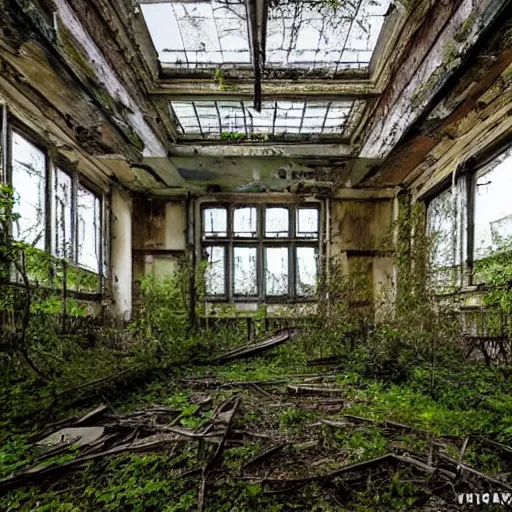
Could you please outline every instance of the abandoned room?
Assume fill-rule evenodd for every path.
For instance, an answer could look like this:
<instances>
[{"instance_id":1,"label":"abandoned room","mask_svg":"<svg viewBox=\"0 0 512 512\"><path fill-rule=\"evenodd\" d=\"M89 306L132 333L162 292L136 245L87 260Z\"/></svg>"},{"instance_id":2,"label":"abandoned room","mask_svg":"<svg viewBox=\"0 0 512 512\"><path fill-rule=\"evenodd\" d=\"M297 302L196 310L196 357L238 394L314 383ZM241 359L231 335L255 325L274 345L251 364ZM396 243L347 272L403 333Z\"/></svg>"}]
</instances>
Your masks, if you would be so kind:
<instances>
[{"instance_id":1,"label":"abandoned room","mask_svg":"<svg viewBox=\"0 0 512 512\"><path fill-rule=\"evenodd\" d=\"M511 510L512 489L512 2L505 0L0 0L0 511L53 512L144 511L157 512L202 511L394 511Z\"/></svg>"}]
</instances>

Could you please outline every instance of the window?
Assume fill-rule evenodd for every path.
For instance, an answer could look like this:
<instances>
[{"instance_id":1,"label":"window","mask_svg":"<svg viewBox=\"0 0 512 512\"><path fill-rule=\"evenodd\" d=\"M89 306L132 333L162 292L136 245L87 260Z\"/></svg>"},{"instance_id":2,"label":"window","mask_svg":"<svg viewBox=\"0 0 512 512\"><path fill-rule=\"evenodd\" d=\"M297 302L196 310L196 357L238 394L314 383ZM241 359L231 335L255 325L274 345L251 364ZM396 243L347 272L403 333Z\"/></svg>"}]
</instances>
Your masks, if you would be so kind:
<instances>
[{"instance_id":1,"label":"window","mask_svg":"<svg viewBox=\"0 0 512 512\"><path fill-rule=\"evenodd\" d=\"M45 226L46 204L45 198L46 172L46 156L44 152L15 132L12 137L12 185L15 191L17 203L14 212L20 215L13 225L13 234L15 238L39 249L45 249Z\"/></svg>"},{"instance_id":2,"label":"window","mask_svg":"<svg viewBox=\"0 0 512 512\"><path fill-rule=\"evenodd\" d=\"M101 227L100 221L101 217L100 201L98 197L84 187L80 185L77 192L77 236L78 240L77 255L77 263L81 266L96 273L100 271L100 263L101 259L100 255L101 249L100 243Z\"/></svg>"},{"instance_id":3,"label":"window","mask_svg":"<svg viewBox=\"0 0 512 512\"><path fill-rule=\"evenodd\" d=\"M55 168L53 175L53 183L52 196L53 202L52 209L54 218L53 222L54 234L54 239L53 252L56 257L71 260L73 255L73 228L72 197L72 178L66 173L58 168Z\"/></svg>"},{"instance_id":4,"label":"window","mask_svg":"<svg viewBox=\"0 0 512 512\"><path fill-rule=\"evenodd\" d=\"M294 206L289 205L269 206L253 205L221 206L214 205L202 207L202 223L201 234L203 257L207 261L205 275L206 294L210 299L225 300L246 300L261 301L298 300L310 298L316 293L320 240L320 218L318 206Z\"/></svg>"},{"instance_id":5,"label":"window","mask_svg":"<svg viewBox=\"0 0 512 512\"><path fill-rule=\"evenodd\" d=\"M62 169L49 159L47 153L16 131L12 131L11 144L11 178L17 203L15 211L20 217L12 224L14 238L41 250L50 250L56 258L69 261L90 272L100 274L102 270L102 257L101 230L102 208L100 196L95 193L83 184L76 173L72 174Z\"/></svg>"},{"instance_id":6,"label":"window","mask_svg":"<svg viewBox=\"0 0 512 512\"><path fill-rule=\"evenodd\" d=\"M427 223L429 232L432 237L432 246L430 256L433 283L439 291L449 291L451 287L461 286L461 239L460 206L457 200L460 195L460 190L456 187L450 187L431 201L427 211ZM458 181L459 188L463 181Z\"/></svg>"},{"instance_id":7,"label":"window","mask_svg":"<svg viewBox=\"0 0 512 512\"><path fill-rule=\"evenodd\" d=\"M267 19L262 21L266 26L266 37L265 66L271 68L292 68L323 69L332 72L347 69L367 69L374 52L391 0L356 0L332 3L321 0L282 0L269 3ZM153 2L149 0L141 0L142 11L160 61L165 68L183 69L218 68L222 65L233 67L249 67L253 65L249 36L250 32L246 7L242 0L186 1Z\"/></svg>"},{"instance_id":8,"label":"window","mask_svg":"<svg viewBox=\"0 0 512 512\"><path fill-rule=\"evenodd\" d=\"M432 274L434 284L439 291L447 291L465 285L476 284L482 278L475 273L474 263L490 256L504 247L508 249L512 240L512 204L509 197L512 186L512 150L508 150L483 167L458 177L454 184L439 194L429 202L427 210L427 223L429 231L433 236L434 241L431 256Z\"/></svg>"},{"instance_id":9,"label":"window","mask_svg":"<svg viewBox=\"0 0 512 512\"><path fill-rule=\"evenodd\" d=\"M486 169L476 175L474 207L474 248L473 257L475 261L490 255L495 252L512 237L512 203L510 194L512 190L512 150L505 153L498 158Z\"/></svg>"},{"instance_id":10,"label":"window","mask_svg":"<svg viewBox=\"0 0 512 512\"><path fill-rule=\"evenodd\" d=\"M208 139L230 138L235 134L241 137L254 138L265 135L293 138L302 135L335 136L349 137L361 113L365 103L361 101L262 101L261 113L252 108L252 102L242 101L170 101L171 109L183 136Z\"/></svg>"}]
</instances>

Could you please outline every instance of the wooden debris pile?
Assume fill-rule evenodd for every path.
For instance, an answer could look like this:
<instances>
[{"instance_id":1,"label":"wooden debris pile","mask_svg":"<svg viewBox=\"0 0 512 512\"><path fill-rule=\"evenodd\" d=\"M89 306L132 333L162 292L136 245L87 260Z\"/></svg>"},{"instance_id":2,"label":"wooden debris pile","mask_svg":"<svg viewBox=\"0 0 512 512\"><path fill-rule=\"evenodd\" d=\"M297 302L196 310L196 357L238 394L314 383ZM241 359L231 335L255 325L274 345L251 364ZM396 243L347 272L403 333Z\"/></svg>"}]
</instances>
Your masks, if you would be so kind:
<instances>
[{"instance_id":1,"label":"wooden debris pile","mask_svg":"<svg viewBox=\"0 0 512 512\"><path fill-rule=\"evenodd\" d=\"M196 430L179 425L181 410L157 406L121 415L102 405L81 417L73 417L47 426L37 444L45 447L38 459L28 468L0 481L0 492L65 476L68 472L84 468L86 463L130 452L155 451L176 453L190 445L197 447L197 466L181 468L173 476L197 479L198 510L205 510L209 490L230 479L260 484L267 494L293 493L314 482L328 493L338 505L345 503L351 492L383 492L395 474L421 484L425 501L438 496L453 503L453 493L477 489L512 492L512 484L507 481L507 475L489 475L473 467L464 460L469 444L484 446L509 464L512 460L512 448L488 439L477 439L433 436L430 432L390 420L378 422L371 419L342 413L344 403L343 388L336 385L333 373L306 374L265 381L220 382L212 376L181 379L183 385L193 388L208 389L208 393L195 393L191 396L199 414L206 418ZM366 432L376 428L387 440L387 452L354 458L343 446L333 446L328 440L339 432L344 435L358 431ZM287 432L268 419L288 411L303 411L307 418L315 411L315 419ZM257 452L236 468L226 462L226 452L233 447L247 446L255 443L259 447ZM422 439L425 449L412 449L402 442L403 435ZM64 462L56 460L67 454L73 454L73 458ZM254 421L246 414L250 411L256 414Z\"/></svg>"}]
</instances>

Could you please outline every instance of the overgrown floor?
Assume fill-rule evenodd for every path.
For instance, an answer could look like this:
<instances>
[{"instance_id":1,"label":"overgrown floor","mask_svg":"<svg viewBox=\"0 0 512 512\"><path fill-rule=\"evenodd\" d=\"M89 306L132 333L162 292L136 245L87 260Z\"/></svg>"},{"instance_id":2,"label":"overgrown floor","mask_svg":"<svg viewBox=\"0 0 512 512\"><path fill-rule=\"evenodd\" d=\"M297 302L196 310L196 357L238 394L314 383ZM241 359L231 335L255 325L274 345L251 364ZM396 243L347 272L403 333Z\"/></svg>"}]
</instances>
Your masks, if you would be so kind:
<instances>
[{"instance_id":1,"label":"overgrown floor","mask_svg":"<svg viewBox=\"0 0 512 512\"><path fill-rule=\"evenodd\" d=\"M118 392L114 397L100 393L79 409L61 410L55 421L72 415L79 417L103 402L109 409L84 425L106 425L106 436L97 447L70 448L42 461L41 450L32 443L45 432L44 423L39 423L31 433L10 432L0 453L0 477L32 468L58 468L45 477L23 486L0 482L0 510L47 511L280 511L303 510L312 511L471 510L473 506L460 506L457 500L460 493L494 493L512 486L512 453L506 444L512 433L512 402L509 394L510 383L491 370L475 366L472 375L467 368L449 376L443 395L434 400L424 389L425 376L419 371L416 379L400 385L365 379L345 368L311 367L289 347L281 347L269 356L217 366L198 366L168 373L134 391ZM147 450L101 456L77 466L69 463L89 454L147 441L159 442ZM506 505L478 506L478 510L506 510ZM486 476L505 483L501 489Z\"/></svg>"}]
</instances>

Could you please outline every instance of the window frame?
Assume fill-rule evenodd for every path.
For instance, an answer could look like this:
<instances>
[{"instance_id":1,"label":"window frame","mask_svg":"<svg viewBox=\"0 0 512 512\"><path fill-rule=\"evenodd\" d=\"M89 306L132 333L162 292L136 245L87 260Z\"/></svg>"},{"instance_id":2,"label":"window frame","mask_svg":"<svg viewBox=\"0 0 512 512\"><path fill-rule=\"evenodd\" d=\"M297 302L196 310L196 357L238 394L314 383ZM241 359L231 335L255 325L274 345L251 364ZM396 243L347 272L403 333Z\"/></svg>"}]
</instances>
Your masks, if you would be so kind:
<instances>
[{"instance_id":1,"label":"window frame","mask_svg":"<svg viewBox=\"0 0 512 512\"><path fill-rule=\"evenodd\" d=\"M341 66L343 51L340 53L339 60L326 61L313 68L313 72L308 72L314 77L324 77L326 73L333 74L335 78L354 75L360 78L369 78L375 73L378 61L387 60L386 49L393 46L399 36L400 22L405 14L399 10L395 16L382 15L383 21L375 41L369 61L362 66ZM246 18L244 22L247 26L250 59L250 63L240 63L227 61L214 63L204 63L198 66L178 65L174 63L165 61L160 58L158 46L153 36L154 32L149 21L141 10L141 21L157 55L159 66L159 75L161 79L180 77L211 76L211 69L220 68L232 72L240 71L254 75L253 38L251 33L252 27L250 13L246 11ZM275 72L293 75L304 70L311 69L311 65L280 64L269 59L265 66ZM348 44L353 27L349 27L343 46L343 50L349 50ZM270 8L266 7L263 21L265 26L272 18ZM345 17L352 20L352 25L357 24L357 14L363 5L363 2L358 2L357 11L352 18ZM323 51L319 42L315 51ZM195 52L183 46L183 52ZM152 4L151 0L144 0L144 4ZM358 61L349 61L344 64L354 64ZM179 32L181 27L178 21L177 26ZM294 23L298 21L297 17L293 17ZM180 4L184 2L173 2ZM172 22L168 19L168 24Z\"/></svg>"},{"instance_id":2,"label":"window frame","mask_svg":"<svg viewBox=\"0 0 512 512\"><path fill-rule=\"evenodd\" d=\"M297 291L297 247L314 247L317 251L317 276L320 276L323 265L324 221L324 202L319 200L311 201L286 201L274 202L249 200L243 201L231 202L210 198L197 201L196 210L198 220L196 232L197 261L204 261L205 247L220 246L224 247L225 252L224 295L206 295L206 302L253 303L305 303L318 301L316 294L308 295L300 295ZM257 294L252 296L238 295L234 293L234 247L257 247L256 275L257 283ZM267 296L266 283L266 251L267 247L288 247L288 293L284 295ZM234 236L233 227L234 211L238 208L255 207L257 211L257 236L252 238ZM289 218L289 235L285 237L265 237L265 219L266 209L275 207L287 209ZM204 237L204 211L211 208L225 208L227 212L227 237ZM296 218L298 209L315 209L318 213L318 238L296 237Z\"/></svg>"},{"instance_id":3,"label":"window frame","mask_svg":"<svg viewBox=\"0 0 512 512\"><path fill-rule=\"evenodd\" d=\"M369 103L365 97L358 97L349 99L332 96L322 97L321 99L309 98L299 94L293 97L283 99L274 95L265 98L264 103L273 103L274 117L272 127L267 131L251 130L250 113L248 109L252 108L252 104L246 96L237 94L226 97L216 95L205 98L186 96L176 96L167 102L169 114L178 131L178 139L184 143L191 143L200 141L212 144L222 144L228 142L233 138L239 142L260 142L279 141L294 142L309 141L332 142L348 141L359 124L368 108ZM228 103L238 104L242 106L244 125L239 131L226 131L227 127L222 125L219 103L223 104ZM281 112L279 105L284 103L295 103L302 104L300 115L289 119L300 120L299 131L278 131L281 125L276 123L285 122L287 116L281 117L277 114ZM197 110L196 103L211 103L210 107L217 110L218 125L219 131L214 130L204 131L204 118ZM315 127L320 131L302 131L306 111L317 104L326 109L322 116L318 117L318 123ZM184 126L175 108L179 104L189 104L193 108L195 123L199 128L195 131L191 131ZM338 131L331 131L326 124L331 118L332 109L344 108L346 102L346 116Z\"/></svg>"},{"instance_id":4,"label":"window frame","mask_svg":"<svg viewBox=\"0 0 512 512\"><path fill-rule=\"evenodd\" d=\"M475 247L475 221L476 183L479 178L492 170L492 166L496 159L508 151L512 151L512 135L496 144L489 150L469 158L457 168L455 172L447 177L421 197L425 207L426 228L428 231L428 210L433 200L449 189L457 186L460 180L464 180L465 194L465 206L462 212L457 211L456 216L463 215L461 224L456 218L456 227L461 236L465 232L465 239L460 240L462 251L460 264L454 266L460 273L460 286L454 287L453 291L446 293L441 292L440 295L447 295L486 285L486 283L480 283L476 281L475 272L475 259L474 255Z\"/></svg>"},{"instance_id":5,"label":"window frame","mask_svg":"<svg viewBox=\"0 0 512 512\"><path fill-rule=\"evenodd\" d=\"M1 119L3 128L2 133L6 144L1 156L5 164L4 176L7 183L12 186L13 180L13 134L15 133L34 146L44 154L45 160L45 171L44 220L45 224L44 229L45 237L44 252L48 253L57 261L65 261L70 265L99 277L99 287L97 293L83 292L77 292L78 295L97 296L103 294L105 283L105 269L107 265L106 260L108 253L105 246L105 233L106 203L104 193L88 179L80 174L66 158L59 154L53 155L44 137L26 126L9 112L5 108ZM99 202L99 253L98 270L94 271L78 263L78 238L76 233L78 220L77 192L79 185L91 193ZM54 239L56 227L54 223L54 193L53 188L54 176L57 169L69 176L71 181L72 258L62 258L56 256Z\"/></svg>"}]
</instances>

